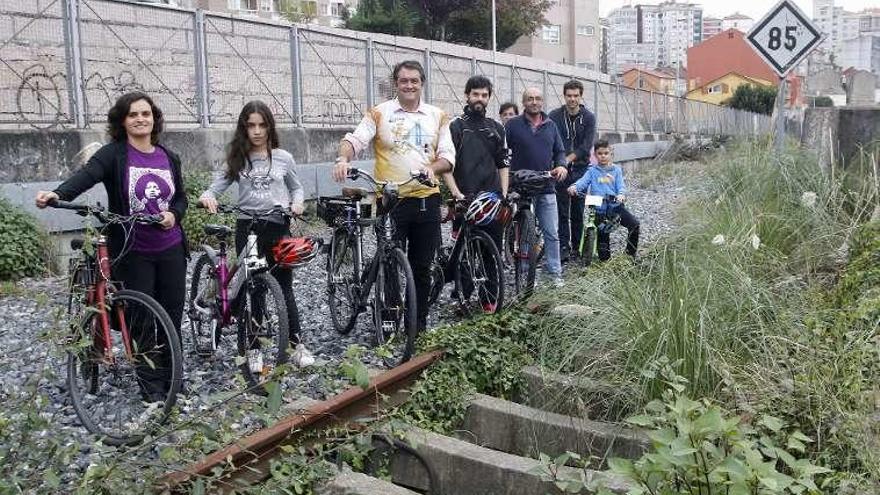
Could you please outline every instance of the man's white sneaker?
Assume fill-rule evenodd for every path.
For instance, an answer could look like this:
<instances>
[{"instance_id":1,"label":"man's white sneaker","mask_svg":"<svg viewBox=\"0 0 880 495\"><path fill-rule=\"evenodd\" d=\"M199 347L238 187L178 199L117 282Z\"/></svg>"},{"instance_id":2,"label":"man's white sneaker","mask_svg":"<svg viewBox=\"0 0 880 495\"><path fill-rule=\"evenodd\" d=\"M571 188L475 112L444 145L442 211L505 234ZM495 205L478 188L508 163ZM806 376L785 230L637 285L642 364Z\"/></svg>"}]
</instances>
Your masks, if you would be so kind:
<instances>
[{"instance_id":1,"label":"man's white sneaker","mask_svg":"<svg viewBox=\"0 0 880 495\"><path fill-rule=\"evenodd\" d=\"M551 282L554 288L562 288L565 286L565 282L563 278L561 277L553 277Z\"/></svg>"},{"instance_id":2,"label":"man's white sneaker","mask_svg":"<svg viewBox=\"0 0 880 495\"><path fill-rule=\"evenodd\" d=\"M295 365L301 368L310 366L314 364L316 360L312 354L305 346L301 343L297 345L292 357L292 360Z\"/></svg>"}]
</instances>

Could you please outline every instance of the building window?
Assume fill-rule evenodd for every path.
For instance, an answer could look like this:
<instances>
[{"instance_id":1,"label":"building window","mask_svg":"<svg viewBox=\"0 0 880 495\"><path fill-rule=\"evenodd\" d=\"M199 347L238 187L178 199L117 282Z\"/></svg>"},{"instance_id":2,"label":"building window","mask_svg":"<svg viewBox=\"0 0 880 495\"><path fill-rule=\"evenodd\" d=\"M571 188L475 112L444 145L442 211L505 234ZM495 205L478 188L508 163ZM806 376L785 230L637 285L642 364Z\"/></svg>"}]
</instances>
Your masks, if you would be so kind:
<instances>
[{"instance_id":1,"label":"building window","mask_svg":"<svg viewBox=\"0 0 880 495\"><path fill-rule=\"evenodd\" d=\"M592 36L595 34L594 31L594 27L591 25L578 25L577 28L577 35L588 36Z\"/></svg>"},{"instance_id":2,"label":"building window","mask_svg":"<svg viewBox=\"0 0 880 495\"><path fill-rule=\"evenodd\" d=\"M560 33L561 29L560 25L544 25L542 29L542 39L546 42L550 44L560 44Z\"/></svg>"},{"instance_id":3,"label":"building window","mask_svg":"<svg viewBox=\"0 0 880 495\"><path fill-rule=\"evenodd\" d=\"M260 10L262 11L269 12L273 12L274 10L274 4L273 0L260 0Z\"/></svg>"},{"instance_id":4,"label":"building window","mask_svg":"<svg viewBox=\"0 0 880 495\"><path fill-rule=\"evenodd\" d=\"M234 11L257 11L258 7L258 0L229 0L228 4L229 10Z\"/></svg>"},{"instance_id":5,"label":"building window","mask_svg":"<svg viewBox=\"0 0 880 495\"><path fill-rule=\"evenodd\" d=\"M345 7L344 3L337 3L333 2L335 3L330 3L329 7L330 11L330 15L336 17L342 17L345 11Z\"/></svg>"},{"instance_id":6,"label":"building window","mask_svg":"<svg viewBox=\"0 0 880 495\"><path fill-rule=\"evenodd\" d=\"M722 91L722 86L721 84L717 84L708 88L708 93L721 93Z\"/></svg>"}]
</instances>

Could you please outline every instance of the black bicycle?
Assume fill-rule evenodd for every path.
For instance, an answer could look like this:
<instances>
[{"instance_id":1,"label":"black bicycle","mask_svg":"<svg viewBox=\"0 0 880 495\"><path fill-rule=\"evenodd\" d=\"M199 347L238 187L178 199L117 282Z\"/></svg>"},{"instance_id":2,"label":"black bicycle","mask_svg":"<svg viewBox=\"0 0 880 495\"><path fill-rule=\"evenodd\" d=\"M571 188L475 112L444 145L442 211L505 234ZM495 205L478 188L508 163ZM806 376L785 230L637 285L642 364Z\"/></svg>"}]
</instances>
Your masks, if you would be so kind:
<instances>
[{"instance_id":1,"label":"black bicycle","mask_svg":"<svg viewBox=\"0 0 880 495\"><path fill-rule=\"evenodd\" d=\"M371 306L375 339L380 355L387 366L394 367L412 358L417 330L417 298L412 270L405 253L395 238L395 225L391 213L400 202L399 187L414 181L429 183L426 176L414 172L409 180L400 183L377 180L367 172L356 168L350 168L347 177L351 180L364 179L372 185L372 191L361 188L343 187L341 197L320 197L318 201L318 215L334 229L329 247L327 263L327 293L332 322L338 333L347 334L354 328L358 315ZM364 262L364 238L366 227L375 227L377 242L375 254L368 264ZM361 202L370 192L380 195L378 215L371 219Z\"/></svg>"},{"instance_id":2,"label":"black bicycle","mask_svg":"<svg viewBox=\"0 0 880 495\"><path fill-rule=\"evenodd\" d=\"M532 199L537 195L543 193L547 186L555 182L549 172L537 172L529 170L520 170L513 173L506 206L509 210L503 216L511 219L504 229L502 249L512 273L514 291L520 297L529 297L535 286L536 272L539 256L542 252L543 244L542 237L538 227Z\"/></svg>"},{"instance_id":3,"label":"black bicycle","mask_svg":"<svg viewBox=\"0 0 880 495\"><path fill-rule=\"evenodd\" d=\"M442 246L432 268L430 301L430 305L436 302L445 284L451 281L454 285L453 293L461 308L468 310L477 302L484 313L491 314L501 310L504 302L504 266L500 252L491 236L477 226L490 223L496 216L494 212L489 216L484 216L484 204L478 203L483 195L479 195L475 198L456 199L448 200L448 207L452 212L452 217L457 218L460 223L458 234L452 246ZM487 204L486 208L500 207L500 198L497 205Z\"/></svg>"}]
</instances>

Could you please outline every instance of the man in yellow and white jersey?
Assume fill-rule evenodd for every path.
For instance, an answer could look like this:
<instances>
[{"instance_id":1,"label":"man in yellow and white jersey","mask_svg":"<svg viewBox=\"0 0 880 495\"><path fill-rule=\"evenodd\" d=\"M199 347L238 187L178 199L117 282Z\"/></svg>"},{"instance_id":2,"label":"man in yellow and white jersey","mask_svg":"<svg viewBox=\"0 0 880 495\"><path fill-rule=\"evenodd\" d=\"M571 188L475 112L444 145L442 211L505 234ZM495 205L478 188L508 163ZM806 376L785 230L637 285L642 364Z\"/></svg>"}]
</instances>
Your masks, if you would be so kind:
<instances>
[{"instance_id":1,"label":"man in yellow and white jersey","mask_svg":"<svg viewBox=\"0 0 880 495\"><path fill-rule=\"evenodd\" d=\"M394 67L392 75L397 97L369 109L355 130L344 137L340 144L333 177L338 182L345 180L351 159L372 144L375 157L375 175L378 180L401 182L409 179L411 170L423 170L432 179L452 170L455 162L455 153L449 130L449 117L444 111L421 101L425 73L419 61L404 61ZM440 244L440 214L441 198L438 186L430 187L414 181L400 188L401 202L393 212L398 238L407 251L408 259L413 271L417 294L418 330L424 330L427 321L431 263Z\"/></svg>"}]
</instances>

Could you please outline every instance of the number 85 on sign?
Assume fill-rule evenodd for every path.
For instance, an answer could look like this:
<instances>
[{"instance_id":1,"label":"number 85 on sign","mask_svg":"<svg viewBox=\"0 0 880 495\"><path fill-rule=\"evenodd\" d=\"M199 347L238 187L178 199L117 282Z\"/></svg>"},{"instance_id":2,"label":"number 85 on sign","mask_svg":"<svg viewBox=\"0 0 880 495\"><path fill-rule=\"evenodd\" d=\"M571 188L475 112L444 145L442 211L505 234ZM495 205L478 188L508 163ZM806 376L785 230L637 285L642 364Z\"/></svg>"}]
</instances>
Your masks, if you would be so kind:
<instances>
[{"instance_id":1,"label":"number 85 on sign","mask_svg":"<svg viewBox=\"0 0 880 495\"><path fill-rule=\"evenodd\" d=\"M767 13L753 28L747 35L748 41L760 56L776 71L779 76L783 77L803 59L822 40L822 36L818 30L795 4L789 0L782 0Z\"/></svg>"}]
</instances>

